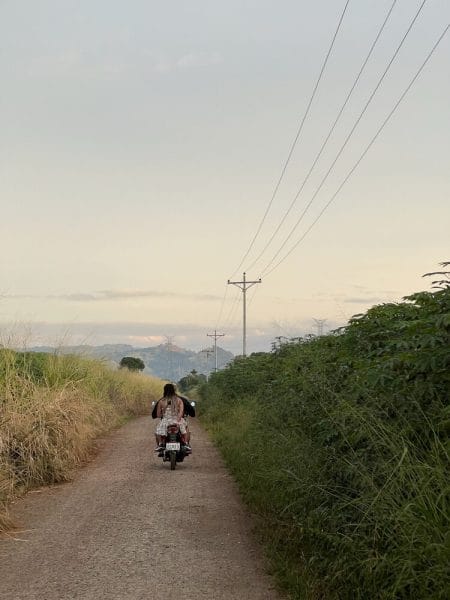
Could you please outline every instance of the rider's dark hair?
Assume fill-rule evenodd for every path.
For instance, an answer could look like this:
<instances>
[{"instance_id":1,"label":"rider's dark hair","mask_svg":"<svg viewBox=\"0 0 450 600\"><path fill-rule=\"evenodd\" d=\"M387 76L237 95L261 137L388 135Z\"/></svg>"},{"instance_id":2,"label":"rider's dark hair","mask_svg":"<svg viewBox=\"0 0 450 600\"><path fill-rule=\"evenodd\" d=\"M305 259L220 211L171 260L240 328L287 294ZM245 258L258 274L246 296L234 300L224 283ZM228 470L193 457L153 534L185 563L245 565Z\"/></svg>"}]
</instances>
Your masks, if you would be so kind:
<instances>
[{"instance_id":1,"label":"rider's dark hair","mask_svg":"<svg viewBox=\"0 0 450 600\"><path fill-rule=\"evenodd\" d=\"M176 395L176 392L174 384L170 383L166 383L164 387L163 392L164 397L171 397Z\"/></svg>"}]
</instances>

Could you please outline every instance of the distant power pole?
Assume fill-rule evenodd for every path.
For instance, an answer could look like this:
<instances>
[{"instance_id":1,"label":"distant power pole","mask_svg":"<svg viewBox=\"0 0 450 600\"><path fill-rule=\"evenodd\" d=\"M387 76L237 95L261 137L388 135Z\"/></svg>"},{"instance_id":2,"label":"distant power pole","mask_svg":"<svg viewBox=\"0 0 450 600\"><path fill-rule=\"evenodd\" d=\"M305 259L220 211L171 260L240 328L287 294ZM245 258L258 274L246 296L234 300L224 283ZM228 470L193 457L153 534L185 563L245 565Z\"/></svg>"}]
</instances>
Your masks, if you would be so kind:
<instances>
[{"instance_id":1,"label":"distant power pole","mask_svg":"<svg viewBox=\"0 0 450 600\"><path fill-rule=\"evenodd\" d=\"M208 362L209 356L214 354L214 349L208 348L204 349L203 348L200 352L205 354L206 362L206 369L208 372Z\"/></svg>"},{"instance_id":2,"label":"distant power pole","mask_svg":"<svg viewBox=\"0 0 450 600\"><path fill-rule=\"evenodd\" d=\"M173 379L172 372L172 346L173 336L165 336L167 341L166 346L167 344L168 360L168 369L169 379Z\"/></svg>"},{"instance_id":3,"label":"distant power pole","mask_svg":"<svg viewBox=\"0 0 450 600\"><path fill-rule=\"evenodd\" d=\"M261 279L254 281L246 281L246 274L244 271L243 276L243 281L232 281L228 280L227 284L231 284L235 285L241 289L243 293L243 356L246 357L246 293L249 288L256 284L261 283Z\"/></svg>"},{"instance_id":4,"label":"distant power pole","mask_svg":"<svg viewBox=\"0 0 450 600\"><path fill-rule=\"evenodd\" d=\"M315 322L317 329L317 336L322 336L323 334L323 330L325 322L326 324L327 319L315 319L314 317L313 321Z\"/></svg>"},{"instance_id":5,"label":"distant power pole","mask_svg":"<svg viewBox=\"0 0 450 600\"><path fill-rule=\"evenodd\" d=\"M225 336L225 334L218 334L216 330L215 329L214 334L207 334L208 337L210 337L214 338L214 346L215 366L215 371L216 373L218 369L217 350L217 338Z\"/></svg>"}]
</instances>

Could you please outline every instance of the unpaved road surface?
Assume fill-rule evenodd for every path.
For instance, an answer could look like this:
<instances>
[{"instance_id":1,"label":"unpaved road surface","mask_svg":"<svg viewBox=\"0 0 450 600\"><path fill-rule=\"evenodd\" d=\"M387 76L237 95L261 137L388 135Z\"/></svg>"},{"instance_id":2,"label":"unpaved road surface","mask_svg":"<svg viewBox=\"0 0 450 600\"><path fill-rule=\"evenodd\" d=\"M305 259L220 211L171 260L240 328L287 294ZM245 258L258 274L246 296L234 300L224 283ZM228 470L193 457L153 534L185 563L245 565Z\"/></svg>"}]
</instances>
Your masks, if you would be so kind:
<instances>
[{"instance_id":1,"label":"unpaved road surface","mask_svg":"<svg viewBox=\"0 0 450 600\"><path fill-rule=\"evenodd\" d=\"M276 600L280 598L264 570L260 551L252 538L249 518L241 504L234 485L219 456L204 432L191 420L194 453L173 471L153 454L153 421L145 416L129 423L102 442L100 452L92 462L78 472L71 483L32 492L13 506L12 515L21 528L0 539L0 598L7 600L175 600Z\"/></svg>"}]
</instances>

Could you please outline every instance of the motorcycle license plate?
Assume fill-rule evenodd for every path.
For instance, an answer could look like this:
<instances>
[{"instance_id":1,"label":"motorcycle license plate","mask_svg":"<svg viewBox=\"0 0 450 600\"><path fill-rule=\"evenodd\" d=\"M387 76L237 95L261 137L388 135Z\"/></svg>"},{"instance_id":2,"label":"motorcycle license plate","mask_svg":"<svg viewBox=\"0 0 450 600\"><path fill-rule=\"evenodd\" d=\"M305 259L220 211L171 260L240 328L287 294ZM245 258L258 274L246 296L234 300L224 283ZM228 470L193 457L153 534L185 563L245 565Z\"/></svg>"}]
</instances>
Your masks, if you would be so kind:
<instances>
[{"instance_id":1,"label":"motorcycle license plate","mask_svg":"<svg viewBox=\"0 0 450 600\"><path fill-rule=\"evenodd\" d=\"M180 443L178 442L169 442L167 443L166 444L166 451L179 451L180 449Z\"/></svg>"}]
</instances>

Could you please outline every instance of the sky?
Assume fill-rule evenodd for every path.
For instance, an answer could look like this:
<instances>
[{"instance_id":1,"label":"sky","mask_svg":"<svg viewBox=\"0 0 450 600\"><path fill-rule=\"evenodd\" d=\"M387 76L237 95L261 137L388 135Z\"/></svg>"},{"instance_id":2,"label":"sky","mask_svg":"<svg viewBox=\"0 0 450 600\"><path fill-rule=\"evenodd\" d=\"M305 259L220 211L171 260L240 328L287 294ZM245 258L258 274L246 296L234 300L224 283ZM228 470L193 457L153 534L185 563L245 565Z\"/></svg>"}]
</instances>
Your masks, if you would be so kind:
<instances>
[{"instance_id":1,"label":"sky","mask_svg":"<svg viewBox=\"0 0 450 600\"><path fill-rule=\"evenodd\" d=\"M398 101L450 20L448 0L426 0L380 85L376 87L423 0L350 0L308 112L307 108L346 1L342 0L226 0L127 0L0 0L0 275L0 336L6 341L31 345L70 343L126 343L141 347L170 342L196 351L211 345L210 333L224 333L218 345L235 353L242 352L242 291L226 281L262 280L247 292L247 352L269 350L276 336L294 337L317 332L316 319L324 320L324 332L345 324L351 316L431 286L421 275L437 269L439 262L450 259L449 229L450 103L450 33L446 34L400 104L340 191L334 195ZM296 195L333 123L391 6L392 12L332 134L297 199ZM321 183L372 94L371 101L329 174ZM303 117L304 123L276 193L275 189Z\"/></svg>"}]
</instances>

